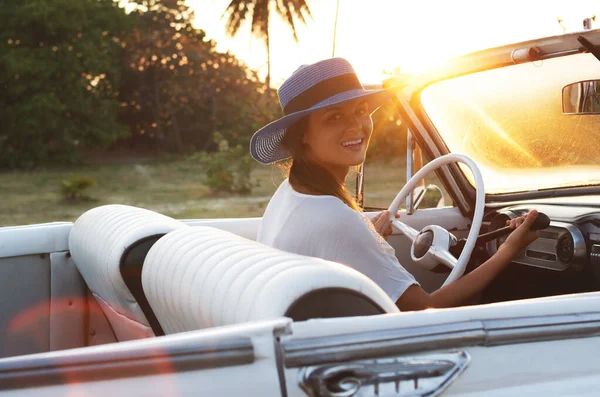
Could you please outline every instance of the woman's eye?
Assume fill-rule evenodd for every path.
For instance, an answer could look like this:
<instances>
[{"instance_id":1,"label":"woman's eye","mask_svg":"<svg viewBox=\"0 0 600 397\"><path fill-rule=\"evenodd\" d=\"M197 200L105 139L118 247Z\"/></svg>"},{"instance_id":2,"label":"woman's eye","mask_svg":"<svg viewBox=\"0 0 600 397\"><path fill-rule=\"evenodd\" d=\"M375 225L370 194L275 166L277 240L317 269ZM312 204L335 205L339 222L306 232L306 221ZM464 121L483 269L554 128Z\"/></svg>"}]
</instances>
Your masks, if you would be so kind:
<instances>
[{"instance_id":1,"label":"woman's eye","mask_svg":"<svg viewBox=\"0 0 600 397\"><path fill-rule=\"evenodd\" d=\"M361 108L357 110L357 114L363 116L361 115L365 115L367 113L366 110L367 109Z\"/></svg>"},{"instance_id":2,"label":"woman's eye","mask_svg":"<svg viewBox=\"0 0 600 397\"><path fill-rule=\"evenodd\" d=\"M342 114L340 113L335 113L330 116L330 120L334 121L341 120L342 118Z\"/></svg>"}]
</instances>

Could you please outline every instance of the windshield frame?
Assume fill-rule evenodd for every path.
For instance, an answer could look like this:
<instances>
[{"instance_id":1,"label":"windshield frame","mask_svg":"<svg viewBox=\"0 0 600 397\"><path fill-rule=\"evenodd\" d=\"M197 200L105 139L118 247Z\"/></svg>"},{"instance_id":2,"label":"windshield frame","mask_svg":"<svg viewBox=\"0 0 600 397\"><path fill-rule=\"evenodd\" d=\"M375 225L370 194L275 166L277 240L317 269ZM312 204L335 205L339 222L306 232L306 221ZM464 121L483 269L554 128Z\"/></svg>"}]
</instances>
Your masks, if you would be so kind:
<instances>
[{"instance_id":1,"label":"windshield frame","mask_svg":"<svg viewBox=\"0 0 600 397\"><path fill-rule=\"evenodd\" d=\"M444 140L429 116L421 101L421 93L428 87L436 83L458 77L499 68L546 59L568 56L589 51L582 47L577 38L582 36L596 45L600 45L600 30L585 31L523 42L472 53L450 61L444 68L415 78L409 85L405 85L398 94L399 99L404 98L410 98L408 104L420 122L421 128L409 122L415 136L423 149L427 148L428 154L435 156L451 153ZM503 202L510 202L542 198L600 194L600 185L590 186L556 187L521 192L486 194L486 203ZM475 189L458 165L452 164L447 166L448 170L461 193L465 202L459 199L457 203L463 212L471 212L474 205ZM424 139L422 135L426 135L430 139ZM402 112L405 119L406 113ZM464 208L465 205L471 208Z\"/></svg>"}]
</instances>

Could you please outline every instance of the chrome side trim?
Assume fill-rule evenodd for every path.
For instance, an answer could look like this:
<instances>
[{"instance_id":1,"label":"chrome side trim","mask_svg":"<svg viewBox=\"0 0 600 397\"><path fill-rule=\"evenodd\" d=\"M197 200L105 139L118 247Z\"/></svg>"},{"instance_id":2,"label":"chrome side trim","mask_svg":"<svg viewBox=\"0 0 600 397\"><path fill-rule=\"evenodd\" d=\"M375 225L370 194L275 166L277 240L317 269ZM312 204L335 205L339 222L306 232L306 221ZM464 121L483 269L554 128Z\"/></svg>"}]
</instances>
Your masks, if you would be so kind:
<instances>
[{"instance_id":1,"label":"chrome side trim","mask_svg":"<svg viewBox=\"0 0 600 397\"><path fill-rule=\"evenodd\" d=\"M470 362L470 355L463 351L422 355L407 357L397 357L374 360L366 360L317 366L305 367L298 372L298 382L301 388L311 397L350 397L358 395L364 396L424 396L433 397L438 395L446 389L466 368Z\"/></svg>"},{"instance_id":2,"label":"chrome side trim","mask_svg":"<svg viewBox=\"0 0 600 397\"><path fill-rule=\"evenodd\" d=\"M0 390L15 389L61 384L72 382L83 382L181 372L212 368L250 364L254 362L254 348L250 338L241 338L198 342L187 339L172 341L155 338L142 345L126 346L120 344L108 345L102 349L92 349L86 348L56 352L50 354L16 357L0 361Z\"/></svg>"},{"instance_id":3,"label":"chrome side trim","mask_svg":"<svg viewBox=\"0 0 600 397\"><path fill-rule=\"evenodd\" d=\"M538 316L534 317L521 317L493 320L467 321L435 325L330 336L290 340L282 342L285 366L289 368L362 359L409 354L419 352L475 346L488 346L596 336L600 336L600 312L591 312L578 314Z\"/></svg>"}]
</instances>

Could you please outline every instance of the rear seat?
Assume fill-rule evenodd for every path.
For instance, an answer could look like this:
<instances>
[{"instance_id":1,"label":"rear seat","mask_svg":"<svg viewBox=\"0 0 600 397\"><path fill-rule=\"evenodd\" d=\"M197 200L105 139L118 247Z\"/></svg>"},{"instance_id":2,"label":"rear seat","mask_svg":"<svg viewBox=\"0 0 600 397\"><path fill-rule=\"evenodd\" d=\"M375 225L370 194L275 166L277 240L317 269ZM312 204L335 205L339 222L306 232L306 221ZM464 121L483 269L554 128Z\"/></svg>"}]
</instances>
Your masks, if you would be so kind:
<instances>
[{"instance_id":1,"label":"rear seat","mask_svg":"<svg viewBox=\"0 0 600 397\"><path fill-rule=\"evenodd\" d=\"M148 301L166 334L286 316L298 321L314 318L357 316L398 312L396 305L373 281L351 268L341 264L284 252L213 227L200 226L178 229L162 237L148 252L142 272L142 283Z\"/></svg>"},{"instance_id":2,"label":"rear seat","mask_svg":"<svg viewBox=\"0 0 600 397\"><path fill-rule=\"evenodd\" d=\"M122 205L107 205L92 209L81 215L74 225L69 235L69 249L74 262L90 290L106 316L118 341L132 340L164 334L161 327L150 307L142 289L141 280L142 268L147 252L157 240L167 233L180 228L188 228L183 223L158 213L140 208Z\"/></svg>"}]
</instances>

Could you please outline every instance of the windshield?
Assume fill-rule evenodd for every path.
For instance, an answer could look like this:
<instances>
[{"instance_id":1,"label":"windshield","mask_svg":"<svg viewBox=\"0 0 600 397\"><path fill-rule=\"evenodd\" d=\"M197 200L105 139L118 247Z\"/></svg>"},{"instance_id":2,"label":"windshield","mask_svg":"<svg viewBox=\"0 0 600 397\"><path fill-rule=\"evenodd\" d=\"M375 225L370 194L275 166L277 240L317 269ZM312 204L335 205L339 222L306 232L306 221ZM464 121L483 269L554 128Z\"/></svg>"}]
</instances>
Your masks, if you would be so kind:
<instances>
[{"instance_id":1,"label":"windshield","mask_svg":"<svg viewBox=\"0 0 600 397\"><path fill-rule=\"evenodd\" d=\"M562 187L591 185L600 183L600 115L565 115L562 111L562 88L568 84L583 80L600 79L600 62L589 53L512 66L478 73L435 83L422 91L421 98L424 108L451 152L465 154L477 163L483 175L486 193L496 194ZM473 185L473 179L467 169L463 167L468 178Z\"/></svg>"}]
</instances>

